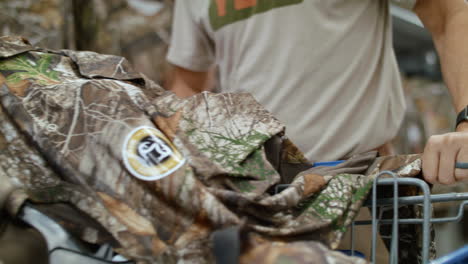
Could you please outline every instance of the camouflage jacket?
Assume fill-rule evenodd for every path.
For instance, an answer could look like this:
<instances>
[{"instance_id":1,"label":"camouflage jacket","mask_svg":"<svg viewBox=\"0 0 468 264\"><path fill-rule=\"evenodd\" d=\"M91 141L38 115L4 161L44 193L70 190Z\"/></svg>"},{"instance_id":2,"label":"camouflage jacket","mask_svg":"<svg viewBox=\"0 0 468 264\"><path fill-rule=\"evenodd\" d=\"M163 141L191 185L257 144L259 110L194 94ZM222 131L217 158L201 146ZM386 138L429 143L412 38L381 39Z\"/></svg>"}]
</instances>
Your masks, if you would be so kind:
<instances>
[{"instance_id":1,"label":"camouflage jacket","mask_svg":"<svg viewBox=\"0 0 468 264\"><path fill-rule=\"evenodd\" d=\"M88 52L76 52L67 50L53 51L33 47L24 39L13 37L1 37L0 42L0 171L24 192L15 192L11 208L27 199L39 204L72 206L96 223L88 225L80 224L81 215L65 226L90 243L112 242L121 254L142 263L174 263L180 261L191 263L210 263L214 261L210 236L215 230L231 226L243 226L241 262L275 263L288 260L294 263L309 263L312 257L316 263L366 263L361 259L349 257L334 251L368 194L374 177L383 169L394 170L402 176L417 176L420 172L420 161L417 155L393 158L376 159L375 152L356 156L336 168L312 168L294 144L284 137L285 127L248 94L220 94L204 93L183 100L164 90L143 75L134 71L124 58ZM67 211L49 210L58 219L63 219ZM277 185L287 183L287 189L275 192Z\"/></svg>"}]
</instances>

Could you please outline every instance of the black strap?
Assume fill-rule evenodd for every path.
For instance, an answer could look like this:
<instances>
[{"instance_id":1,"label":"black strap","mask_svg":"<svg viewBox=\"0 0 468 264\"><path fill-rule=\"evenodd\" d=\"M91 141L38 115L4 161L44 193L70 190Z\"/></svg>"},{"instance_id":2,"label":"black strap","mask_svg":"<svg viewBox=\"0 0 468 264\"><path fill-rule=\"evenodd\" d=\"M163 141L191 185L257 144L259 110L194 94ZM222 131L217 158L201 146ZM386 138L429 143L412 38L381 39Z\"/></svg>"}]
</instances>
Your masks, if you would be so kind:
<instances>
[{"instance_id":1,"label":"black strap","mask_svg":"<svg viewBox=\"0 0 468 264\"><path fill-rule=\"evenodd\" d=\"M212 234L213 248L213 252L215 257L216 263L221 264L235 264L239 263L240 251L241 251L240 232L240 226L231 227L216 231Z\"/></svg>"},{"instance_id":2,"label":"black strap","mask_svg":"<svg viewBox=\"0 0 468 264\"><path fill-rule=\"evenodd\" d=\"M458 127L458 125L462 122L468 121L468 106L464 108L457 116L456 123L456 127Z\"/></svg>"}]
</instances>

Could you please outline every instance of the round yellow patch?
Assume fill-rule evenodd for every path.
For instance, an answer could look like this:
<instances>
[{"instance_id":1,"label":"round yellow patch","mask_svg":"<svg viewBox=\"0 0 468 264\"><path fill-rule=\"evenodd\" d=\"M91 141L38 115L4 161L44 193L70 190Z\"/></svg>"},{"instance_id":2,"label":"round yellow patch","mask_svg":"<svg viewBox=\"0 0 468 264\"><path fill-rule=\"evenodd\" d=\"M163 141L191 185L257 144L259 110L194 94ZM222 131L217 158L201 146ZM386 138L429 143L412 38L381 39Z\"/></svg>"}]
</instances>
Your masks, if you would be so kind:
<instances>
[{"instance_id":1,"label":"round yellow patch","mask_svg":"<svg viewBox=\"0 0 468 264\"><path fill-rule=\"evenodd\" d=\"M123 160L128 171L137 178L147 181L151 181L158 180L169 175L181 167L185 163L185 159L170 141L166 137L161 131L153 127L145 126L141 126L131 131L124 142L123 149Z\"/></svg>"}]
</instances>

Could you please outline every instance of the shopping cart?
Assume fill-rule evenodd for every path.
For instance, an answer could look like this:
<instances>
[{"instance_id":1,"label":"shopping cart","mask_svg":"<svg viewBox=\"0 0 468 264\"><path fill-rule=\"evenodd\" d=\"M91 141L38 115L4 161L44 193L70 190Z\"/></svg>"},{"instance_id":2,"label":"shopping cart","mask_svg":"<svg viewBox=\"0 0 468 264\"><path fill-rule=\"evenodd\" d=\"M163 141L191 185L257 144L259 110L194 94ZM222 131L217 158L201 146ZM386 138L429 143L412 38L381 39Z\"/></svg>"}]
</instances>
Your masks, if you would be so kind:
<instances>
[{"instance_id":1,"label":"shopping cart","mask_svg":"<svg viewBox=\"0 0 468 264\"><path fill-rule=\"evenodd\" d=\"M364 205L370 208L372 212L372 219L364 221L355 221L351 226L351 243L352 247L349 251L350 255L361 256L354 249L354 229L356 225L372 225L371 262L376 264L376 243L378 230L381 225L392 225L392 238L389 264L398 263L399 245L399 232L398 225L403 224L422 225L422 263L429 263L429 249L431 241L430 232L430 224L457 222L463 218L464 208L468 203L468 193L430 194L430 188L425 181L414 178L400 178L394 173L390 171L384 171L377 176L374 182L371 197ZM50 256L50 263L133 263L114 253L110 245L104 245L95 251L91 252L53 220L32 207L27 202L20 213L19 218L33 226L42 233L47 240ZM457 215L452 217L436 218L432 217L432 207L434 203L452 202L460 201ZM455 264L468 263L468 246L447 256L433 262L431 264ZM422 218L406 219L399 218L399 207L408 205L422 205L423 211ZM399 189L401 185L417 186L423 195L399 197ZM378 198L379 186L393 186L393 198ZM381 215L376 213L384 210L393 210L393 219L382 219ZM289 185L278 185L275 191L279 192ZM392 177L383 179L381 178L386 175ZM323 165L334 166L336 163Z\"/></svg>"},{"instance_id":2,"label":"shopping cart","mask_svg":"<svg viewBox=\"0 0 468 264\"><path fill-rule=\"evenodd\" d=\"M356 221L351 226L351 255L355 255L354 244L354 227L357 225L372 225L371 256L371 263L376 263L376 255L377 233L381 225L392 225L390 253L389 263L393 264L398 263L399 245L399 224L422 225L422 250L421 255L423 264L429 263L429 251L431 240L430 228L431 224L435 224L457 222L463 218L464 208L468 203L468 193L431 194L429 186L425 181L415 178L399 178L396 174L391 171L384 171L379 174L374 181L372 193L370 199L364 204L372 210L372 219L364 221ZM458 215L450 217L436 218L432 216L432 207L434 203L443 203L445 202L460 202L458 206ZM468 246L447 256L432 262L439 264L455 264L468 263ZM399 207L408 205L422 205L422 218L403 219L399 217ZM423 195L399 197L399 187L403 185L418 187ZM393 186L393 197L378 199L380 186ZM382 219L381 214L376 214L388 209L393 210L393 219ZM385 176L390 176L390 178L381 179Z\"/></svg>"},{"instance_id":3,"label":"shopping cart","mask_svg":"<svg viewBox=\"0 0 468 264\"><path fill-rule=\"evenodd\" d=\"M135 263L124 258L122 255L116 254L110 244L104 244L95 249L91 249L84 243L72 235L57 222L34 207L34 205L27 202L25 202L17 216L21 220L33 227L42 234L46 241L49 254L49 264L60 264L64 263L71 264L80 264L84 263L91 264L119 264L131 264Z\"/></svg>"}]
</instances>

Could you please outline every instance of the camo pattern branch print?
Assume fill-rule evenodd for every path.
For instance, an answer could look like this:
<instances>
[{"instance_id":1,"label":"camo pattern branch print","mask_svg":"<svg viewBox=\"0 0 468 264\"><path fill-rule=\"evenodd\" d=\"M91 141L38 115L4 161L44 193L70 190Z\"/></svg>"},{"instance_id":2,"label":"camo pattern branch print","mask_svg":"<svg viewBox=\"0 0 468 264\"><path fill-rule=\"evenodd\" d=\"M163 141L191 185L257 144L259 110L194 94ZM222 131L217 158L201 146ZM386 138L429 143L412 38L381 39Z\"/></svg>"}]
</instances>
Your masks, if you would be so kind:
<instances>
[{"instance_id":1,"label":"camo pattern branch print","mask_svg":"<svg viewBox=\"0 0 468 264\"><path fill-rule=\"evenodd\" d=\"M264 264L285 261L307 264L312 257L319 263L352 263L365 262L334 251L368 194L374 177L382 170L393 170L403 176L416 177L420 172L419 156L376 158L376 153L359 154L336 168L312 168L294 144L285 138L285 127L248 94L222 94L204 93L185 99L180 99L137 72L123 58L87 52L45 50L33 47L20 38L2 37L0 41L0 173L4 173L35 202L41 204L65 202L83 212L111 235L119 253L140 263L213 263L211 235L215 230L230 226L245 226L241 262L248 263L262 259ZM137 127L149 127L174 146L186 161L167 176L155 181L144 181L134 175L125 162L125 157L130 156L138 163L138 153L124 147L128 140L141 140L129 136ZM95 244L105 238L82 235L82 239ZM281 192L275 191L280 183L290 184ZM70 225L78 229L83 225Z\"/></svg>"}]
</instances>

